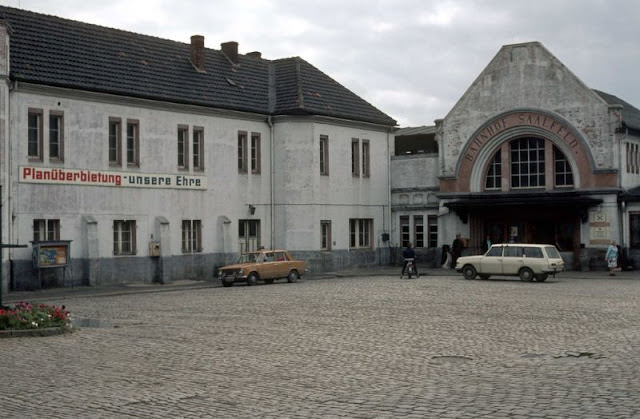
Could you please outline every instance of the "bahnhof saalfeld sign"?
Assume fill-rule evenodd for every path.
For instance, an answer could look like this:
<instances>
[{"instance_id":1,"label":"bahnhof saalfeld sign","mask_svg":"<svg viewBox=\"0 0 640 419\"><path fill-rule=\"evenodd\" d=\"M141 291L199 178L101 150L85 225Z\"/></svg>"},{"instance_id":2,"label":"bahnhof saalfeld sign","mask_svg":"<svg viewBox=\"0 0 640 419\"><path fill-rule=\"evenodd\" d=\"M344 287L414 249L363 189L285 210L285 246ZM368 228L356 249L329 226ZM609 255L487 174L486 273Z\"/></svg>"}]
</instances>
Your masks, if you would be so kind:
<instances>
[{"instance_id":1,"label":"bahnhof saalfeld sign","mask_svg":"<svg viewBox=\"0 0 640 419\"><path fill-rule=\"evenodd\" d=\"M19 167L21 183L38 183L62 185L98 186L117 187L154 188L175 189L185 189L206 190L206 177L180 174L150 174L134 172L100 171L77 169L53 168L26 166Z\"/></svg>"}]
</instances>

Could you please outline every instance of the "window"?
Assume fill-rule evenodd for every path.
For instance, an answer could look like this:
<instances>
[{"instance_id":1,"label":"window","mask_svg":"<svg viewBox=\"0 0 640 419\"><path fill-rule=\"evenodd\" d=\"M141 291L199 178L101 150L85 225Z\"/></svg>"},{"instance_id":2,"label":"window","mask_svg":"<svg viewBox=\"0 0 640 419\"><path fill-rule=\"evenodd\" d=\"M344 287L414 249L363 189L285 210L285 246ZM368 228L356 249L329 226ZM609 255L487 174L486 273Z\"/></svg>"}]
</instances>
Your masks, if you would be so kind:
<instances>
[{"instance_id":1,"label":"window","mask_svg":"<svg viewBox=\"0 0 640 419\"><path fill-rule=\"evenodd\" d=\"M247 133L242 131L238 132L238 171L241 173L247 173L248 169L247 168L248 163L247 160Z\"/></svg>"},{"instance_id":2,"label":"window","mask_svg":"<svg viewBox=\"0 0 640 419\"><path fill-rule=\"evenodd\" d=\"M495 155L490 164L486 179L485 186L486 190L493 190L495 189L500 190L502 185L501 182L502 171L501 168L501 150L498 150Z\"/></svg>"},{"instance_id":3,"label":"window","mask_svg":"<svg viewBox=\"0 0 640 419\"><path fill-rule=\"evenodd\" d=\"M553 146L554 164L555 186L562 187L573 186L573 177L571 168L568 161L563 153L555 146Z\"/></svg>"},{"instance_id":4,"label":"window","mask_svg":"<svg viewBox=\"0 0 640 419\"><path fill-rule=\"evenodd\" d=\"M360 175L359 160L359 140L357 139L352 139L351 148L351 162L352 176L356 177Z\"/></svg>"},{"instance_id":5,"label":"window","mask_svg":"<svg viewBox=\"0 0 640 419\"><path fill-rule=\"evenodd\" d=\"M516 189L545 187L545 159L544 140L539 138L519 138L521 139L512 140L510 144L511 148L511 186Z\"/></svg>"},{"instance_id":6,"label":"window","mask_svg":"<svg viewBox=\"0 0 640 419\"><path fill-rule=\"evenodd\" d=\"M542 249L538 247L525 247L523 253L524 257L533 258L543 258Z\"/></svg>"},{"instance_id":7,"label":"window","mask_svg":"<svg viewBox=\"0 0 640 419\"><path fill-rule=\"evenodd\" d=\"M491 257L500 257L502 256L503 248L502 246L492 246L487 253L486 256Z\"/></svg>"},{"instance_id":8,"label":"window","mask_svg":"<svg viewBox=\"0 0 640 419\"><path fill-rule=\"evenodd\" d=\"M132 220L114 220L113 227L114 240L113 241L113 255L134 255L136 252L136 222Z\"/></svg>"},{"instance_id":9,"label":"window","mask_svg":"<svg viewBox=\"0 0 640 419\"><path fill-rule=\"evenodd\" d=\"M201 234L201 220L182 220L182 253L193 253L202 251Z\"/></svg>"},{"instance_id":10,"label":"window","mask_svg":"<svg viewBox=\"0 0 640 419\"><path fill-rule=\"evenodd\" d=\"M256 174L260 174L260 161L261 157L260 148L260 133L251 133L251 173Z\"/></svg>"},{"instance_id":11,"label":"window","mask_svg":"<svg viewBox=\"0 0 640 419\"><path fill-rule=\"evenodd\" d=\"M523 247L509 246L505 247L504 254L505 257L523 257L524 253L524 249Z\"/></svg>"},{"instance_id":12,"label":"window","mask_svg":"<svg viewBox=\"0 0 640 419\"><path fill-rule=\"evenodd\" d=\"M178 168L183 169L188 169L188 137L189 139L188 126L178 126L177 139L177 148L178 146L177 155L177 160Z\"/></svg>"},{"instance_id":13,"label":"window","mask_svg":"<svg viewBox=\"0 0 640 419\"><path fill-rule=\"evenodd\" d=\"M428 215L428 247L433 248L438 247L438 224L436 215Z\"/></svg>"},{"instance_id":14,"label":"window","mask_svg":"<svg viewBox=\"0 0 640 419\"><path fill-rule=\"evenodd\" d=\"M122 161L121 152L121 120L118 118L110 118L109 122L108 145L109 165L114 166L121 166Z\"/></svg>"},{"instance_id":15,"label":"window","mask_svg":"<svg viewBox=\"0 0 640 419\"><path fill-rule=\"evenodd\" d=\"M640 145L636 143L631 143L627 142L625 145L626 151L626 172L633 174L640 174Z\"/></svg>"},{"instance_id":16,"label":"window","mask_svg":"<svg viewBox=\"0 0 640 419\"><path fill-rule=\"evenodd\" d=\"M63 126L63 114L60 112L51 112L49 116L49 159L54 160L63 161L63 156L64 133Z\"/></svg>"},{"instance_id":17,"label":"window","mask_svg":"<svg viewBox=\"0 0 640 419\"><path fill-rule=\"evenodd\" d=\"M260 220L239 220L239 236L240 252L252 251L257 250L261 246L260 239Z\"/></svg>"},{"instance_id":18,"label":"window","mask_svg":"<svg viewBox=\"0 0 640 419\"><path fill-rule=\"evenodd\" d=\"M325 176L329 175L329 142L328 136L322 135L320 137L320 174Z\"/></svg>"},{"instance_id":19,"label":"window","mask_svg":"<svg viewBox=\"0 0 640 419\"><path fill-rule=\"evenodd\" d=\"M29 109L28 114L28 156L29 160L42 160L42 110Z\"/></svg>"},{"instance_id":20,"label":"window","mask_svg":"<svg viewBox=\"0 0 640 419\"><path fill-rule=\"evenodd\" d=\"M371 240L372 236L373 224L373 219L349 219L350 231L350 248L371 248L372 246Z\"/></svg>"},{"instance_id":21,"label":"window","mask_svg":"<svg viewBox=\"0 0 640 419\"><path fill-rule=\"evenodd\" d=\"M368 140L363 140L362 143L362 176L365 177L369 177L370 175L370 144Z\"/></svg>"},{"instance_id":22,"label":"window","mask_svg":"<svg viewBox=\"0 0 640 419\"><path fill-rule=\"evenodd\" d=\"M56 240L60 240L60 221L57 219L33 219L33 241Z\"/></svg>"},{"instance_id":23,"label":"window","mask_svg":"<svg viewBox=\"0 0 640 419\"><path fill-rule=\"evenodd\" d=\"M400 243L401 247L407 247L411 240L410 237L410 233L409 216L400 216Z\"/></svg>"},{"instance_id":24,"label":"window","mask_svg":"<svg viewBox=\"0 0 640 419\"><path fill-rule=\"evenodd\" d=\"M194 127L193 132L193 144L192 148L193 166L194 170L198 170L200 171L204 170L204 129L201 127Z\"/></svg>"},{"instance_id":25,"label":"window","mask_svg":"<svg viewBox=\"0 0 640 419\"><path fill-rule=\"evenodd\" d=\"M640 212L633 212L635 213L630 213L629 217L630 239L630 247L635 248L640 248Z\"/></svg>"},{"instance_id":26,"label":"window","mask_svg":"<svg viewBox=\"0 0 640 419\"><path fill-rule=\"evenodd\" d=\"M321 220L321 250L331 250L331 220Z\"/></svg>"},{"instance_id":27,"label":"window","mask_svg":"<svg viewBox=\"0 0 640 419\"><path fill-rule=\"evenodd\" d=\"M288 259L286 253L280 251L278 252L273 252L273 256L272 256L275 261L287 261Z\"/></svg>"},{"instance_id":28,"label":"window","mask_svg":"<svg viewBox=\"0 0 640 419\"><path fill-rule=\"evenodd\" d=\"M414 218L414 248L424 248L424 230L423 215L415 215Z\"/></svg>"},{"instance_id":29,"label":"window","mask_svg":"<svg viewBox=\"0 0 640 419\"><path fill-rule=\"evenodd\" d=\"M564 153L550 141L542 138L531 138L527 137L511 140L508 145L511 150L507 151L507 144L503 144L502 149L497 151L488 165L484 185L485 190L499 190L508 189L508 185L503 185L502 179L510 179L512 189L544 188L549 190L555 188L574 188L574 179L570 163ZM504 165L502 164L503 150L510 155L510 162ZM553 175L545 176L545 170L548 166L550 173L553 168Z\"/></svg>"},{"instance_id":30,"label":"window","mask_svg":"<svg viewBox=\"0 0 640 419\"><path fill-rule=\"evenodd\" d=\"M137 121L127 121L127 165L136 167L140 165L139 154L139 125Z\"/></svg>"}]
</instances>

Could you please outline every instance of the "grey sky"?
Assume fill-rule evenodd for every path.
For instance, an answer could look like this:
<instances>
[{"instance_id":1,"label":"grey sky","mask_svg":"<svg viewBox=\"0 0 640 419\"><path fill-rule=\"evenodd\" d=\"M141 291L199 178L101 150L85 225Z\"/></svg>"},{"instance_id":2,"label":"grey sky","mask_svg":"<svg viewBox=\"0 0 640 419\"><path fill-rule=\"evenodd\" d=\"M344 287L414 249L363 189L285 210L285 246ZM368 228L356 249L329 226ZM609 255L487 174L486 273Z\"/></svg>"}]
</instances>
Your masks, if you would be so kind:
<instances>
[{"instance_id":1,"label":"grey sky","mask_svg":"<svg viewBox=\"0 0 640 419\"><path fill-rule=\"evenodd\" d=\"M300 56L398 121L400 126L431 125L436 118L443 118L497 52L502 45L530 41L540 41L579 78L588 86L617 96L640 108L640 1L632 0L459 0L455 1L407 0L324 0L320 1L270 0L178 0L113 0L108 2L91 0L0 0L0 4L188 43L192 34L205 35L205 47L219 49L221 42L238 41L240 54L259 50L266 59Z\"/></svg>"}]
</instances>

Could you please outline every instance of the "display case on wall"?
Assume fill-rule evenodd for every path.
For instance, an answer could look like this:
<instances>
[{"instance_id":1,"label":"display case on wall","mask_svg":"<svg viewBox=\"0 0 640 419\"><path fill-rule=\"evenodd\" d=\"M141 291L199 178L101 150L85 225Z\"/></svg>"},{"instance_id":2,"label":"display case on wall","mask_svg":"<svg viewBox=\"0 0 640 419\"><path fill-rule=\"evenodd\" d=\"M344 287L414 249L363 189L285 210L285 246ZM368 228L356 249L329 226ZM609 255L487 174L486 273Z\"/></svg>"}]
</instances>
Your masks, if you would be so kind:
<instances>
[{"instance_id":1,"label":"display case on wall","mask_svg":"<svg viewBox=\"0 0 640 419\"><path fill-rule=\"evenodd\" d=\"M31 242L33 250L32 252L33 266L38 272L38 276L41 288L42 286L42 271L46 269L58 268L62 270L62 277L64 282L66 269L70 264L70 240L53 240L51 241L41 241Z\"/></svg>"}]
</instances>

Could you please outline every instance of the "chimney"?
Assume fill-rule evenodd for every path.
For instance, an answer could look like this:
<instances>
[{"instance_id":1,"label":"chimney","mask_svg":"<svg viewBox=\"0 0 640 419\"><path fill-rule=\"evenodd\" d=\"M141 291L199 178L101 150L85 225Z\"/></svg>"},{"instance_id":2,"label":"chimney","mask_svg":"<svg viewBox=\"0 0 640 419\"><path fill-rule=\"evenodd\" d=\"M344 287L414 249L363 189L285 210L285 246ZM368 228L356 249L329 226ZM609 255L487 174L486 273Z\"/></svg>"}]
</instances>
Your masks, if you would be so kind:
<instances>
[{"instance_id":1,"label":"chimney","mask_svg":"<svg viewBox=\"0 0 640 419\"><path fill-rule=\"evenodd\" d=\"M234 41L229 41L231 42L226 42L221 44L221 47L222 51L230 61L234 64L238 64L238 43Z\"/></svg>"},{"instance_id":2,"label":"chimney","mask_svg":"<svg viewBox=\"0 0 640 419\"><path fill-rule=\"evenodd\" d=\"M198 72L205 72L205 55L204 40L204 36L200 35L192 35L191 38L191 61L194 66Z\"/></svg>"},{"instance_id":3,"label":"chimney","mask_svg":"<svg viewBox=\"0 0 640 419\"><path fill-rule=\"evenodd\" d=\"M253 51L246 54L248 56L254 58L260 59L261 57L261 52L257 51Z\"/></svg>"}]
</instances>

